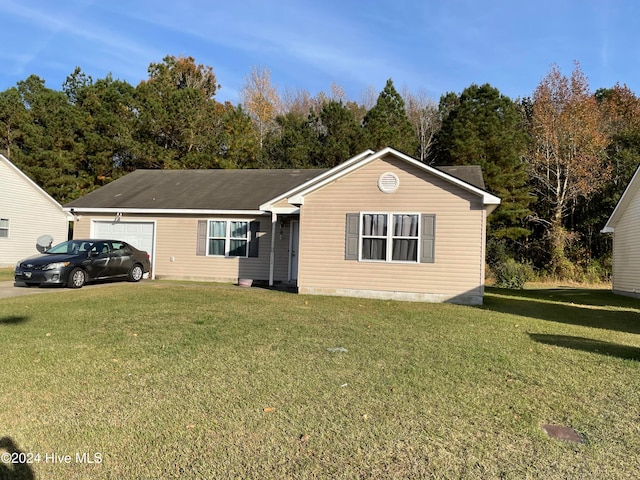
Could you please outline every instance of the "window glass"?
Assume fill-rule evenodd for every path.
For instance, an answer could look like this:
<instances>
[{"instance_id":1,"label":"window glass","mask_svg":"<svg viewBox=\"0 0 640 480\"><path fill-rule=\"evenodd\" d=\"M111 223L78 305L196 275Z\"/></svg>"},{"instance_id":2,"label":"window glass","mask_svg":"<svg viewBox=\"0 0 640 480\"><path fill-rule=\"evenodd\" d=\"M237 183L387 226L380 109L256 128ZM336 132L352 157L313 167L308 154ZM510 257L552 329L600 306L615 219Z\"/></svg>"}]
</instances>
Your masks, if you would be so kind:
<instances>
[{"instance_id":1,"label":"window glass","mask_svg":"<svg viewBox=\"0 0 640 480\"><path fill-rule=\"evenodd\" d=\"M246 238L248 229L248 222L240 221L232 221L231 224L230 238Z\"/></svg>"},{"instance_id":2,"label":"window glass","mask_svg":"<svg viewBox=\"0 0 640 480\"><path fill-rule=\"evenodd\" d=\"M397 261L406 261L417 262L417 248L418 240L397 239L393 239L393 247L392 260Z\"/></svg>"},{"instance_id":3,"label":"window glass","mask_svg":"<svg viewBox=\"0 0 640 480\"><path fill-rule=\"evenodd\" d=\"M224 238L226 235L226 221L211 221L210 226L209 237L220 237Z\"/></svg>"},{"instance_id":4,"label":"window glass","mask_svg":"<svg viewBox=\"0 0 640 480\"><path fill-rule=\"evenodd\" d=\"M131 250L126 243L122 242L112 242L112 246L114 253L119 254L117 255L125 256L132 255L132 251Z\"/></svg>"},{"instance_id":5,"label":"window glass","mask_svg":"<svg viewBox=\"0 0 640 480\"><path fill-rule=\"evenodd\" d=\"M235 256L246 257L248 251L249 229L249 222L245 221L230 221L214 220L209 222L209 239L208 237L209 247L208 254L218 256Z\"/></svg>"},{"instance_id":6,"label":"window glass","mask_svg":"<svg viewBox=\"0 0 640 480\"><path fill-rule=\"evenodd\" d=\"M397 261L406 261L417 262L418 233L419 216L415 214L393 214L393 221L392 254L392 260Z\"/></svg>"},{"instance_id":7,"label":"window glass","mask_svg":"<svg viewBox=\"0 0 640 480\"><path fill-rule=\"evenodd\" d=\"M387 243L386 239L379 239L363 238L362 258L366 260L386 260L386 255Z\"/></svg>"},{"instance_id":8,"label":"window glass","mask_svg":"<svg viewBox=\"0 0 640 480\"><path fill-rule=\"evenodd\" d=\"M246 252L247 242L246 240L240 240L232 239L230 242L230 247L229 256L246 256Z\"/></svg>"},{"instance_id":9,"label":"window glass","mask_svg":"<svg viewBox=\"0 0 640 480\"><path fill-rule=\"evenodd\" d=\"M0 218L0 238L8 238L9 228L9 221L8 219Z\"/></svg>"},{"instance_id":10,"label":"window glass","mask_svg":"<svg viewBox=\"0 0 640 480\"><path fill-rule=\"evenodd\" d=\"M219 255L224 256L225 254L225 240L223 239L210 239L209 242L209 255Z\"/></svg>"},{"instance_id":11,"label":"window glass","mask_svg":"<svg viewBox=\"0 0 640 480\"><path fill-rule=\"evenodd\" d=\"M361 260L418 262L419 228L420 215L416 214L403 214L365 213L362 216L361 235Z\"/></svg>"},{"instance_id":12,"label":"window glass","mask_svg":"<svg viewBox=\"0 0 640 480\"><path fill-rule=\"evenodd\" d=\"M56 245L51 248L47 250L47 253L52 254L71 254L79 252L79 242L75 241L68 241Z\"/></svg>"},{"instance_id":13,"label":"window glass","mask_svg":"<svg viewBox=\"0 0 640 480\"><path fill-rule=\"evenodd\" d=\"M418 214L393 214L394 228L394 236L413 237L418 237Z\"/></svg>"},{"instance_id":14,"label":"window glass","mask_svg":"<svg viewBox=\"0 0 640 480\"><path fill-rule=\"evenodd\" d=\"M385 261L387 258L387 214L363 214L362 219L362 259L369 260L374 260Z\"/></svg>"},{"instance_id":15,"label":"window glass","mask_svg":"<svg viewBox=\"0 0 640 480\"><path fill-rule=\"evenodd\" d=\"M387 236L387 214L363 214L363 236Z\"/></svg>"}]
</instances>

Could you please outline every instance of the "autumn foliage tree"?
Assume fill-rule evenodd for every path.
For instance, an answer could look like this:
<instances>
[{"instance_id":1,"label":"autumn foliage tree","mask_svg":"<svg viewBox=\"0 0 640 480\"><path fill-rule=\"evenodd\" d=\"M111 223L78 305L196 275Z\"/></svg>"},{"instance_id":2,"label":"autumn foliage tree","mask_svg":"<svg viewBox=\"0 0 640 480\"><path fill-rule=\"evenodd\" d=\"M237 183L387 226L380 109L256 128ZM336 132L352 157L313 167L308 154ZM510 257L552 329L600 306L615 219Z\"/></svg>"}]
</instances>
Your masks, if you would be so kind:
<instances>
[{"instance_id":1,"label":"autumn foliage tree","mask_svg":"<svg viewBox=\"0 0 640 480\"><path fill-rule=\"evenodd\" d=\"M281 101L277 90L272 84L270 70L253 66L246 79L244 86L241 92L241 97L245 111L251 116L255 123L258 139L259 149L263 148L265 139L270 130L276 126L275 120L281 109Z\"/></svg>"},{"instance_id":2,"label":"autumn foliage tree","mask_svg":"<svg viewBox=\"0 0 640 480\"><path fill-rule=\"evenodd\" d=\"M531 140L528 155L529 171L536 194L545 208L538 211L538 220L546 226L550 243L550 259L549 272L558 276L565 276L569 267L565 251L570 235L564 222L578 200L600 190L611 176L611 167L606 160L605 150L609 140L602 127L600 112L596 99L589 90L588 82L577 62L570 78L565 77L555 64L534 92L531 122Z\"/></svg>"}]
</instances>

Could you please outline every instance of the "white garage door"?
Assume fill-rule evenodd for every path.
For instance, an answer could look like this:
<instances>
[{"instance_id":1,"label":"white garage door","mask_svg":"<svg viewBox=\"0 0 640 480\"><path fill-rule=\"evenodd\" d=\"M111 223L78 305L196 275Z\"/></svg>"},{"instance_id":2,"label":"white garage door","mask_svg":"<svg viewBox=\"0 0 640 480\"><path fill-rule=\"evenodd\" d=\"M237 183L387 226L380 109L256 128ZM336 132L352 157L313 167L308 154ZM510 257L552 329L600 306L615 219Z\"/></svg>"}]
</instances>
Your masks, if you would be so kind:
<instances>
[{"instance_id":1,"label":"white garage door","mask_svg":"<svg viewBox=\"0 0 640 480\"><path fill-rule=\"evenodd\" d=\"M92 237L95 238L121 240L126 242L141 250L148 252L151 257L152 265L153 263L154 227L154 222L136 222L120 221L116 222L94 221Z\"/></svg>"}]
</instances>

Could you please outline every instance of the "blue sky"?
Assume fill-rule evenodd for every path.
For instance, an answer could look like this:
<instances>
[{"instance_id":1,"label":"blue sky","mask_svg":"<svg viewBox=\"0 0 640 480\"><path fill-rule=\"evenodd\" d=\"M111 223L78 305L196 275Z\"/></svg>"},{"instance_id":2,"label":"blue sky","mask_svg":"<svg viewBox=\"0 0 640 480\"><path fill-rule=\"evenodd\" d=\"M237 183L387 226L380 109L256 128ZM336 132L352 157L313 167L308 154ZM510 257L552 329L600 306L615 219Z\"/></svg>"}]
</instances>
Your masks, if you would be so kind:
<instances>
[{"instance_id":1,"label":"blue sky","mask_svg":"<svg viewBox=\"0 0 640 480\"><path fill-rule=\"evenodd\" d=\"M312 95L329 90L333 82L343 87L350 100L358 100L368 87L379 93L389 77L397 88L426 93L437 102L442 94L452 91L458 93L471 84L489 83L513 99L530 95L555 62L567 77L578 60L593 90L621 83L640 95L640 2L633 0L305 0L239 0L235 1L197 0L175 1L159 0L95 1L85 0L0 0L2 32L0 90L4 90L33 74L40 76L49 88L60 90L66 77L78 66L95 80L110 74L134 85L147 78L148 64L160 62L167 55L194 57L197 63L212 66L221 87L217 99L239 103L238 93L253 66L270 69L273 83L282 91L308 90Z\"/></svg>"}]
</instances>

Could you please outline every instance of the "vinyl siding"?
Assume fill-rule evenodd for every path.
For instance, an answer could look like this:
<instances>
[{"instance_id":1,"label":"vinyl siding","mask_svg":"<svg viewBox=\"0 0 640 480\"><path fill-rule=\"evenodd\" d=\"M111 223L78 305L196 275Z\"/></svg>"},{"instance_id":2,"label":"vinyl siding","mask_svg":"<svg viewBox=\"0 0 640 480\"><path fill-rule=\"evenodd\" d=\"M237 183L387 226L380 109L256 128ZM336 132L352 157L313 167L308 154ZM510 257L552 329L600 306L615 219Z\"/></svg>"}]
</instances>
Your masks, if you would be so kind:
<instances>
[{"instance_id":1,"label":"vinyl siding","mask_svg":"<svg viewBox=\"0 0 640 480\"><path fill-rule=\"evenodd\" d=\"M4 159L0 159L0 218L9 219L9 238L0 238L0 266L15 266L16 262L26 257L37 254L36 243L38 237L49 233L54 239L54 244L68 240L69 221L62 208L36 188L11 166L6 163Z\"/></svg>"},{"instance_id":2,"label":"vinyl siding","mask_svg":"<svg viewBox=\"0 0 640 480\"><path fill-rule=\"evenodd\" d=\"M334 290L413 293L447 299L481 297L483 293L484 272L485 212L479 197L463 189L393 157L373 162L307 195L301 211L299 286L301 291L330 293ZM419 213L436 214L435 263L379 263L345 260L345 229L346 213L375 212ZM385 194L378 189L377 183L380 175L387 172L394 172L400 180L398 189L393 193Z\"/></svg>"},{"instance_id":3,"label":"vinyl siding","mask_svg":"<svg viewBox=\"0 0 640 480\"><path fill-rule=\"evenodd\" d=\"M257 280L268 280L271 236L271 216L238 216L228 217L187 215L183 216L167 215L154 216L134 214L129 214L122 217L123 221L156 221L154 271L156 278L167 278L235 282L240 278L247 278ZM219 219L255 220L260 221L259 256L254 258L196 256L198 220ZM274 281L286 281L288 273L288 257L289 235L288 223L284 225L281 240L279 227L276 234ZM95 220L112 220L115 215L99 215L83 214L81 221L75 223L74 238L86 238L91 236L91 222Z\"/></svg>"},{"instance_id":4,"label":"vinyl siding","mask_svg":"<svg viewBox=\"0 0 640 480\"><path fill-rule=\"evenodd\" d=\"M613 282L612 286L614 291L635 294L640 294L640 249L638 241L640 237L640 192L637 192L634 196L616 225L613 238Z\"/></svg>"}]
</instances>

